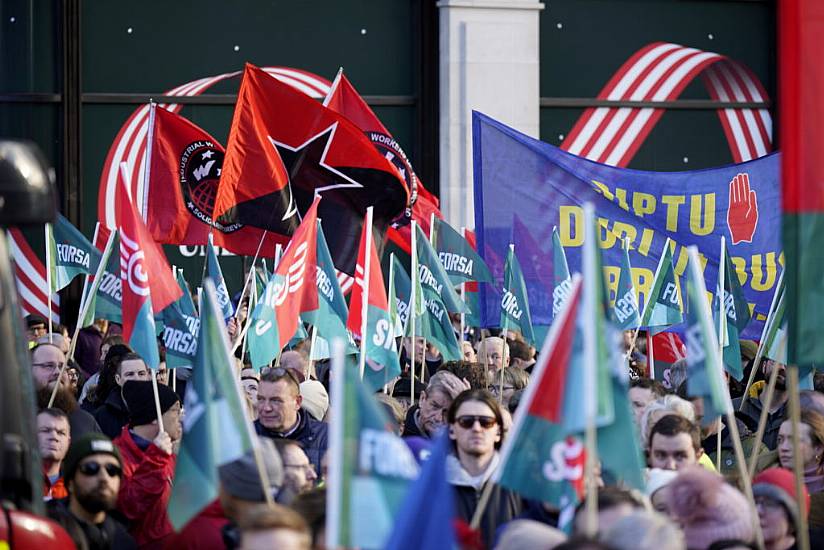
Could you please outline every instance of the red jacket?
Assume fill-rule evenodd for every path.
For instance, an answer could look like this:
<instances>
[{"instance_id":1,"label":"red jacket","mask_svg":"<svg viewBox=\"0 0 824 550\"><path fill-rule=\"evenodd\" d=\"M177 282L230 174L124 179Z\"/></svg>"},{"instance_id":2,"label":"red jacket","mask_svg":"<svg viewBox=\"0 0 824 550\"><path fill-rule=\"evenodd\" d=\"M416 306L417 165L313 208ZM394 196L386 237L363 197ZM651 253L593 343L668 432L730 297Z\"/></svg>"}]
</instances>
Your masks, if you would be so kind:
<instances>
[{"instance_id":1,"label":"red jacket","mask_svg":"<svg viewBox=\"0 0 824 550\"><path fill-rule=\"evenodd\" d=\"M168 518L167 507L171 492L176 460L176 456L167 454L151 443L145 451L139 448L130 434L128 426L125 426L120 435L113 441L120 451L123 464L123 477L118 498L118 509L130 522L129 532L141 548L162 548L165 539L174 533L173 528Z\"/></svg>"},{"instance_id":2,"label":"red jacket","mask_svg":"<svg viewBox=\"0 0 824 550\"><path fill-rule=\"evenodd\" d=\"M225 515L220 503L217 499L208 505L185 526L182 531L165 540L165 550L191 550L210 549L217 550L225 548L222 530L229 522Z\"/></svg>"},{"instance_id":3,"label":"red jacket","mask_svg":"<svg viewBox=\"0 0 824 550\"><path fill-rule=\"evenodd\" d=\"M53 485L52 485L48 476L44 472L43 493L44 500L59 499L65 498L69 496L65 486L63 477L62 475L57 479Z\"/></svg>"}]
</instances>

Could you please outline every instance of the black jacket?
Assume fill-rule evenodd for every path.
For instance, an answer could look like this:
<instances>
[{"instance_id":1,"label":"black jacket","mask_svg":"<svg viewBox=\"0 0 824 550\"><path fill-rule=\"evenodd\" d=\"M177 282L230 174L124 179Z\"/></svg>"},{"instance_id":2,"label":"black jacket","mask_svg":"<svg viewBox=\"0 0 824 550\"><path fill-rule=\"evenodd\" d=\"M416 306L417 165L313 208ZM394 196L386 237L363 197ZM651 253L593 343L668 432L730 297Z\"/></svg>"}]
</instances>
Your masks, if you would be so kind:
<instances>
[{"instance_id":1,"label":"black jacket","mask_svg":"<svg viewBox=\"0 0 824 550\"><path fill-rule=\"evenodd\" d=\"M415 405L408 410L407 413L404 424L402 437L422 437L427 438L429 437L420 430L415 421L415 416L419 406Z\"/></svg>"},{"instance_id":2,"label":"black jacket","mask_svg":"<svg viewBox=\"0 0 824 550\"><path fill-rule=\"evenodd\" d=\"M67 498L57 501L52 501L47 504L48 515L66 529L72 536L78 548L93 550L131 550L139 547L123 525L108 515L101 524L90 524L72 514L68 508Z\"/></svg>"},{"instance_id":3,"label":"black jacket","mask_svg":"<svg viewBox=\"0 0 824 550\"><path fill-rule=\"evenodd\" d=\"M75 410L68 414L71 434L72 438L78 438L83 435L90 433L100 433L101 429L93 416L86 411L79 407L78 406Z\"/></svg>"},{"instance_id":4,"label":"black jacket","mask_svg":"<svg viewBox=\"0 0 824 550\"><path fill-rule=\"evenodd\" d=\"M298 426L292 433L285 437L281 434L265 427L261 424L259 420L255 421L254 426L258 435L268 437L272 439L287 439L294 440L300 443L309 460L315 468L316 472L321 473L320 463L322 458L326 451L328 444L328 424L314 419L304 411L299 412Z\"/></svg>"},{"instance_id":5,"label":"black jacket","mask_svg":"<svg viewBox=\"0 0 824 550\"><path fill-rule=\"evenodd\" d=\"M123 427L128 424L129 418L128 410L122 398L120 386L115 386L110 392L105 402L96 410L94 415L96 420L104 434L113 439L120 435Z\"/></svg>"}]
</instances>

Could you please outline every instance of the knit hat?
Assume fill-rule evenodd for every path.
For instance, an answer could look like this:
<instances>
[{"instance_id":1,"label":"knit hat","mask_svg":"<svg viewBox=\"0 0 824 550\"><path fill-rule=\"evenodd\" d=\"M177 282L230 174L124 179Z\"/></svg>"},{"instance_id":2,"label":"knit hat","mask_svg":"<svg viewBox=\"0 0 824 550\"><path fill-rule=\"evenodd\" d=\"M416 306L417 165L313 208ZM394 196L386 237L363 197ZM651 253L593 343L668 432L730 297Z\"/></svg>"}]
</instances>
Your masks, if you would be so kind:
<instances>
[{"instance_id":1,"label":"knit hat","mask_svg":"<svg viewBox=\"0 0 824 550\"><path fill-rule=\"evenodd\" d=\"M73 478L79 463L85 458L91 455L98 454L107 454L114 457L122 468L122 460L118 447L114 445L111 439L101 433L91 432L72 440L71 444L62 464L63 479L67 481Z\"/></svg>"},{"instance_id":2,"label":"knit hat","mask_svg":"<svg viewBox=\"0 0 824 550\"><path fill-rule=\"evenodd\" d=\"M765 496L782 504L785 508L796 526L800 526L795 486L795 478L792 472L782 468L775 467L765 470L753 478L753 497ZM809 516L810 504L810 496L806 486L803 486L803 497L805 501L805 517Z\"/></svg>"},{"instance_id":3,"label":"knit hat","mask_svg":"<svg viewBox=\"0 0 824 550\"><path fill-rule=\"evenodd\" d=\"M329 407L329 399L328 394L323 384L315 380L308 380L300 384L300 394L302 397L302 402L301 407L312 415L316 420L323 420Z\"/></svg>"},{"instance_id":4,"label":"knit hat","mask_svg":"<svg viewBox=\"0 0 824 550\"><path fill-rule=\"evenodd\" d=\"M678 473L677 471L661 469L659 468L651 468L648 473L648 478L645 492L646 496L650 498L660 489L668 485L677 477Z\"/></svg>"},{"instance_id":5,"label":"knit hat","mask_svg":"<svg viewBox=\"0 0 824 550\"><path fill-rule=\"evenodd\" d=\"M261 479L252 450L248 451L240 458L219 467L219 474L221 485L224 491L235 498L252 502L264 502L265 498L261 486ZM277 495L283 483L284 473L282 460L271 440L267 438L257 438L256 443L260 443L260 452L268 478L271 494Z\"/></svg>"},{"instance_id":6,"label":"knit hat","mask_svg":"<svg viewBox=\"0 0 824 550\"><path fill-rule=\"evenodd\" d=\"M679 474L669 485L669 500L670 508L682 526L688 548L706 548L715 542L726 540L737 540L748 543L753 540L754 532L751 513L746 499L743 494L724 481L723 477L698 466L692 466L683 470Z\"/></svg>"},{"instance_id":7,"label":"knit hat","mask_svg":"<svg viewBox=\"0 0 824 550\"><path fill-rule=\"evenodd\" d=\"M154 397L153 383L148 381L127 381L122 388L122 395L129 414L129 426L137 426L150 424L157 419L157 415ZM161 413L167 412L175 403L179 402L179 397L172 389L165 385L159 383L157 387Z\"/></svg>"}]
</instances>

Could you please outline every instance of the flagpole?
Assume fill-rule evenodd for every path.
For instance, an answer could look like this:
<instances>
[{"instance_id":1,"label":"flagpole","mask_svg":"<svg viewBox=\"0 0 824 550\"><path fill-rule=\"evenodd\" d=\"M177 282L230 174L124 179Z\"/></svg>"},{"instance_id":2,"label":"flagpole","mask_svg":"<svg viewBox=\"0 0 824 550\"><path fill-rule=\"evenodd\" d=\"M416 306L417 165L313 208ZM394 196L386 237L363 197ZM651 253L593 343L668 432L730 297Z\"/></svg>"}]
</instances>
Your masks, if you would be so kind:
<instances>
[{"instance_id":1,"label":"flagpole","mask_svg":"<svg viewBox=\"0 0 824 550\"><path fill-rule=\"evenodd\" d=\"M654 352L654 337L648 328L646 335L647 345L647 351L648 367L649 375L650 379L655 380Z\"/></svg>"},{"instance_id":2,"label":"flagpole","mask_svg":"<svg viewBox=\"0 0 824 550\"><path fill-rule=\"evenodd\" d=\"M361 332L359 370L360 374L360 379L363 380L365 372L366 346L368 323L368 309L371 263L371 250L373 242L372 233L373 207L371 206L366 209L366 216L364 222L364 230L365 245L364 270L362 288L361 321Z\"/></svg>"},{"instance_id":3,"label":"flagpole","mask_svg":"<svg viewBox=\"0 0 824 550\"><path fill-rule=\"evenodd\" d=\"M641 324L636 329L628 351L626 355L627 360L631 356L632 352L635 348L638 335L640 330L643 325L646 313L649 306L649 297L645 296L645 305L644 309L641 313ZM671 239L667 237L665 244L662 250L661 257L655 271L653 279L653 286L658 277L663 264L663 260ZM654 379L654 373L650 377Z\"/></svg>"},{"instance_id":4,"label":"flagpole","mask_svg":"<svg viewBox=\"0 0 824 550\"><path fill-rule=\"evenodd\" d=\"M785 271L781 271L778 281L764 325L757 349L755 357L752 364L750 374L742 396L741 402L739 406L739 411L742 410L746 401L746 397L754 381L757 371L760 366L760 362L764 352L764 347L765 339L776 311L778 295L782 285Z\"/></svg>"},{"instance_id":5,"label":"flagpole","mask_svg":"<svg viewBox=\"0 0 824 550\"><path fill-rule=\"evenodd\" d=\"M158 424L159 434L165 431L163 423L162 414L159 399L159 393L155 373L152 372L151 375L152 385Z\"/></svg>"},{"instance_id":6,"label":"flagpole","mask_svg":"<svg viewBox=\"0 0 824 550\"><path fill-rule=\"evenodd\" d=\"M788 365L786 371L788 382L789 403L788 403L792 429L793 461L793 469L795 480L795 490L798 509L798 520L799 524L796 533L799 549L804 550L809 550L809 537L807 529L807 512L806 501L803 497L804 492L803 461L800 446L800 417L799 384L798 367L794 365Z\"/></svg>"},{"instance_id":7,"label":"flagpole","mask_svg":"<svg viewBox=\"0 0 824 550\"><path fill-rule=\"evenodd\" d=\"M317 335L317 327L314 325L312 325L312 332L310 341L309 364L309 369L308 371L310 375L315 375L315 371L314 367L315 363L314 356L313 356L316 343Z\"/></svg>"},{"instance_id":8,"label":"flagpole","mask_svg":"<svg viewBox=\"0 0 824 550\"><path fill-rule=\"evenodd\" d=\"M597 461L597 436L596 427L597 405L597 383L596 369L597 355L596 328L592 324L598 298L592 290L594 282L590 281L584 288L583 301L586 322L583 327L584 353L585 360L583 372L585 392L583 398L585 417L585 447L586 451L585 462L585 533L592 538L597 533L598 513L597 500L598 488L594 478L594 472ZM603 276L594 272L596 263L597 234L584 235L591 240L584 246L583 269L584 277ZM592 231L596 226L592 203L585 203L584 212L587 231Z\"/></svg>"},{"instance_id":9,"label":"flagpole","mask_svg":"<svg viewBox=\"0 0 824 550\"><path fill-rule=\"evenodd\" d=\"M416 312L417 288L420 275L419 274L417 251L417 222L413 219L411 222L411 284L410 295L409 318L408 322L411 322L411 340L410 391L410 403L413 407L415 403L415 394L414 390L415 384L415 360L416 338Z\"/></svg>"},{"instance_id":10,"label":"flagpole","mask_svg":"<svg viewBox=\"0 0 824 550\"><path fill-rule=\"evenodd\" d=\"M246 335L248 331L248 327L251 317L252 308L251 310L252 300L250 294L249 306L247 308L247 314L240 332L236 341L233 344L232 351L233 355L237 349L245 345ZM256 256L251 266L238 302L238 307L235 313L235 319L237 319L237 310L239 310L242 304L244 296L248 287L247 288L248 281L254 277L255 264L257 256Z\"/></svg>"},{"instance_id":11,"label":"flagpole","mask_svg":"<svg viewBox=\"0 0 824 550\"><path fill-rule=\"evenodd\" d=\"M506 368L507 360L507 348L508 318L504 313L502 325L502 341L501 362L499 382L499 393L498 397L499 403L502 403L503 396L504 374L504 369ZM515 247L514 243L510 243L509 247L513 255L515 254ZM505 276L504 284L506 285L506 278ZM503 301L501 307L503 313ZM504 287L504 294L507 289Z\"/></svg>"},{"instance_id":12,"label":"flagpole","mask_svg":"<svg viewBox=\"0 0 824 550\"><path fill-rule=\"evenodd\" d=\"M462 342L464 341L465 327L465 313L461 311L460 316L460 332L459 343L461 347L461 353L463 356L463 347ZM461 288L461 297L464 301L465 305L467 302L466 289L466 285L465 281L462 281L460 286ZM462 225L461 230L461 234L464 239L466 239L466 227Z\"/></svg>"},{"instance_id":13,"label":"flagpole","mask_svg":"<svg viewBox=\"0 0 824 550\"><path fill-rule=\"evenodd\" d=\"M760 452L760 448L766 428L767 421L771 407L779 369L773 367L767 386L757 429L750 459L748 471L751 478L755 475L755 470ZM745 393L742 402L746 397Z\"/></svg>"},{"instance_id":14,"label":"flagpole","mask_svg":"<svg viewBox=\"0 0 824 550\"><path fill-rule=\"evenodd\" d=\"M95 274L95 279L89 291L89 297L96 293L100 285L102 276L109 258L116 233L116 229L110 233L109 238L105 247ZM75 329L75 336L70 346L69 358L72 358L75 350L78 332L77 327L86 316L93 300L90 297L85 300L81 300L81 309ZM63 374L68 363L68 359L61 367L55 386L52 391L48 405L48 408L52 408Z\"/></svg>"},{"instance_id":15,"label":"flagpole","mask_svg":"<svg viewBox=\"0 0 824 550\"><path fill-rule=\"evenodd\" d=\"M53 328L52 311L52 287L53 283L52 278L52 263L54 260L51 256L51 245L52 239L50 235L51 224L47 222L44 226L45 236L45 255L46 261L47 293L47 313L48 323L49 343L53 344L53 336L52 332Z\"/></svg>"},{"instance_id":16,"label":"flagpole","mask_svg":"<svg viewBox=\"0 0 824 550\"><path fill-rule=\"evenodd\" d=\"M725 236L721 236L721 243L719 259L718 283L719 311L718 310L719 320L718 335L719 353L721 368L725 368L724 363L723 351L726 332L725 293L725 269L726 265L725 256L726 252L725 245ZM721 472L721 432L720 428L716 435L716 468L719 473Z\"/></svg>"}]
</instances>

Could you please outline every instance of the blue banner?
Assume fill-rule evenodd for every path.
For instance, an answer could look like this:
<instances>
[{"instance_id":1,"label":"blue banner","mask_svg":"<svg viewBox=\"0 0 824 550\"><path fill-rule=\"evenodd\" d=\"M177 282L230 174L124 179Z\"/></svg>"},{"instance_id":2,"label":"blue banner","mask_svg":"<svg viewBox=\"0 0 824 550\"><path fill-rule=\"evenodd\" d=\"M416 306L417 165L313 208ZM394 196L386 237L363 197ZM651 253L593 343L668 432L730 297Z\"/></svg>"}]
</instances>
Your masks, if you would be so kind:
<instances>
[{"instance_id":1,"label":"blue banner","mask_svg":"<svg viewBox=\"0 0 824 550\"><path fill-rule=\"evenodd\" d=\"M676 275L682 280L687 264L687 246L696 245L706 262L704 273L707 289L716 289L721 236L726 237L727 249L738 274L746 300L753 311L753 320L740 337L759 338L784 259L781 247L780 155L773 154L745 163L704 170L681 172L651 172L618 168L589 161L525 135L478 112L473 112L473 143L475 216L478 250L490 268L496 284L479 284L480 318L482 327L499 325L501 292L506 254L510 243L514 243L522 264L534 325L549 325L552 319L553 262L552 231L556 226L572 272L580 272L584 228L582 206L586 201L594 204L599 223L598 240L604 254L604 269L611 300L614 300L620 274L622 238L629 238L633 281L639 293L639 305L643 309L667 236L675 242L673 257Z\"/></svg>"}]
</instances>

